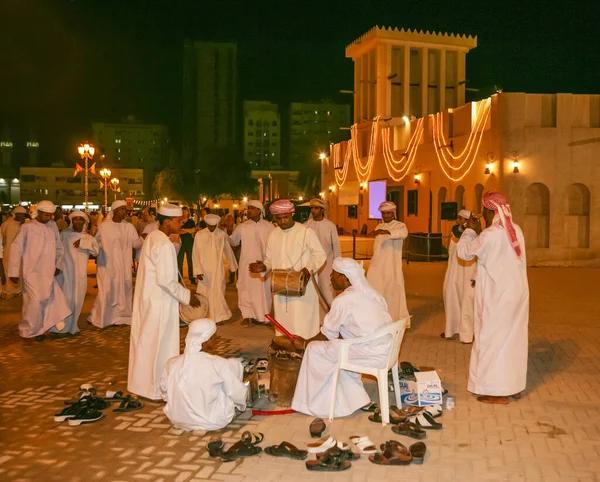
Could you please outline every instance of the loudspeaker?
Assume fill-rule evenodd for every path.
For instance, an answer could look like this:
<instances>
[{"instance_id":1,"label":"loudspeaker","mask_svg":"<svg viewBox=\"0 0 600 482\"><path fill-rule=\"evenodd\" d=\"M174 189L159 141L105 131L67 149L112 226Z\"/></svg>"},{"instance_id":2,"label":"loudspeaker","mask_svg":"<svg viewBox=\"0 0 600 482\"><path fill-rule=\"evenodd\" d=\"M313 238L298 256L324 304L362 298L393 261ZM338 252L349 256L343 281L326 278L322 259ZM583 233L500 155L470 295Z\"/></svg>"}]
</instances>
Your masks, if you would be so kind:
<instances>
[{"instance_id":1,"label":"loudspeaker","mask_svg":"<svg viewBox=\"0 0 600 482\"><path fill-rule=\"evenodd\" d=\"M442 202L441 205L441 220L456 220L458 212L458 206L457 202Z\"/></svg>"}]
</instances>

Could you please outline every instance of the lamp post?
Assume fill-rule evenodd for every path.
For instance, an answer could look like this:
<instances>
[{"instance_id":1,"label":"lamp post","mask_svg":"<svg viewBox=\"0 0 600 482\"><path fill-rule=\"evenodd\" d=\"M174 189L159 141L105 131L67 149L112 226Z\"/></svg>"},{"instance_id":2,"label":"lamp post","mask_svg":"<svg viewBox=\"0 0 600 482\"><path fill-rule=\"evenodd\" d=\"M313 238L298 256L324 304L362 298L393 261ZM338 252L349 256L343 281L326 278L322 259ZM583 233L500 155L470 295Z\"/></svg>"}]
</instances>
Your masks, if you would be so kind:
<instances>
[{"instance_id":1,"label":"lamp post","mask_svg":"<svg viewBox=\"0 0 600 482\"><path fill-rule=\"evenodd\" d=\"M110 187L111 189L114 193L114 198L115 202L117 198L117 192L119 192L121 191L119 185L119 179L117 178L112 178L110 181Z\"/></svg>"},{"instance_id":2,"label":"lamp post","mask_svg":"<svg viewBox=\"0 0 600 482\"><path fill-rule=\"evenodd\" d=\"M85 179L84 183L85 187L85 209L86 213L89 212L88 205L88 161L92 159L95 153L95 149L92 144L87 143L83 143L78 148L78 152L80 156L85 163Z\"/></svg>"},{"instance_id":3,"label":"lamp post","mask_svg":"<svg viewBox=\"0 0 600 482\"><path fill-rule=\"evenodd\" d=\"M107 168L103 168L100 172L101 177L104 179L104 182L101 182L101 187L104 187L104 213L108 213L107 206L107 195L109 179L111 175L111 171Z\"/></svg>"}]
</instances>

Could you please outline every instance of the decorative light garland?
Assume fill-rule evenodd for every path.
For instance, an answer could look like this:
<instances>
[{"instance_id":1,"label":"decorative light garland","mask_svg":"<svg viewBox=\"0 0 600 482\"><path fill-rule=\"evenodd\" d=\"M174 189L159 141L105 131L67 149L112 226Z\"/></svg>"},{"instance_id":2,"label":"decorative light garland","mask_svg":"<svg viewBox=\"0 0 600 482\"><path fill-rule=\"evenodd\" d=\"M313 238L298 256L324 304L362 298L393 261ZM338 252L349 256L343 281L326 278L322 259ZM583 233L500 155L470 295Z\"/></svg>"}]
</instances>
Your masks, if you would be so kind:
<instances>
[{"instance_id":1,"label":"decorative light garland","mask_svg":"<svg viewBox=\"0 0 600 482\"><path fill-rule=\"evenodd\" d=\"M349 171L350 163L350 159L352 155L352 148L351 143L354 141L351 139L345 143L346 145L346 149L343 161L341 167L339 163L340 157L340 152L342 148L342 143L334 144L331 151L331 158L333 162L334 169L336 182L339 188L345 183Z\"/></svg>"},{"instance_id":2,"label":"decorative light garland","mask_svg":"<svg viewBox=\"0 0 600 482\"><path fill-rule=\"evenodd\" d=\"M353 141L352 144L353 160L359 183L366 182L369 178L372 171L375 159L375 153L378 140L379 130L379 122L381 117L379 115L373 119L369 146L369 153L368 153L366 162L363 166L358 150L358 128L357 124L353 124L351 132Z\"/></svg>"},{"instance_id":3,"label":"decorative light garland","mask_svg":"<svg viewBox=\"0 0 600 482\"><path fill-rule=\"evenodd\" d=\"M410 169L416 157L416 154L424 134L424 119L420 118L417 122L416 126L405 152L400 155L400 159L396 159L396 155L391 147L390 139L391 127L383 129L383 151L386 168L389 176L396 182L401 181L410 171Z\"/></svg>"}]
</instances>

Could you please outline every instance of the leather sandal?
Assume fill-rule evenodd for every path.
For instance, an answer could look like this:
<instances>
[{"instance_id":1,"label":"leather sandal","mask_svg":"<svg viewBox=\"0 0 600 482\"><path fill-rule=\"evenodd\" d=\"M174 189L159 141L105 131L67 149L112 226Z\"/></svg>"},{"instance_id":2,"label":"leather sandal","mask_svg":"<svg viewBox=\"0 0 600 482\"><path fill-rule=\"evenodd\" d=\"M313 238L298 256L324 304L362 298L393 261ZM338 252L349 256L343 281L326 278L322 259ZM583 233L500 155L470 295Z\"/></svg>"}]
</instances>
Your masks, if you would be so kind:
<instances>
[{"instance_id":1,"label":"leather sandal","mask_svg":"<svg viewBox=\"0 0 600 482\"><path fill-rule=\"evenodd\" d=\"M320 438L326 430L326 425L323 419L321 418L315 418L311 423L309 427L310 435L313 438Z\"/></svg>"},{"instance_id":2,"label":"leather sandal","mask_svg":"<svg viewBox=\"0 0 600 482\"><path fill-rule=\"evenodd\" d=\"M351 462L343 460L339 457L334 456L330 454L327 454L323 457L317 458L316 460L312 460L305 462L305 465L308 470L313 471L334 472L348 470L351 466Z\"/></svg>"},{"instance_id":3,"label":"leather sandal","mask_svg":"<svg viewBox=\"0 0 600 482\"><path fill-rule=\"evenodd\" d=\"M268 454L277 457L285 457L297 460L302 460L306 459L308 455L308 451L299 449L295 446L289 442L283 440L279 445L275 445L267 447L264 451Z\"/></svg>"}]
</instances>

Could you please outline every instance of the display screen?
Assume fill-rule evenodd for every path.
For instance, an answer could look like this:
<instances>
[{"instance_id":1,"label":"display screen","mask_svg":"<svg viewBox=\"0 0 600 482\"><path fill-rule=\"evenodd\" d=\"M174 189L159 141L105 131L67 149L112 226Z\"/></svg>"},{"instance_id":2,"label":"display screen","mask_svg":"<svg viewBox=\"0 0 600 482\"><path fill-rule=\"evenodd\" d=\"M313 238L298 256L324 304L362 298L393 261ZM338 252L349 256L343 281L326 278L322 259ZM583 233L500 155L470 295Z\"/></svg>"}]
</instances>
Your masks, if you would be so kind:
<instances>
[{"instance_id":1,"label":"display screen","mask_svg":"<svg viewBox=\"0 0 600 482\"><path fill-rule=\"evenodd\" d=\"M381 214L378 209L379 205L386 200L387 190L387 185L386 181L370 181L368 189L369 197L369 219L381 219Z\"/></svg>"}]
</instances>

